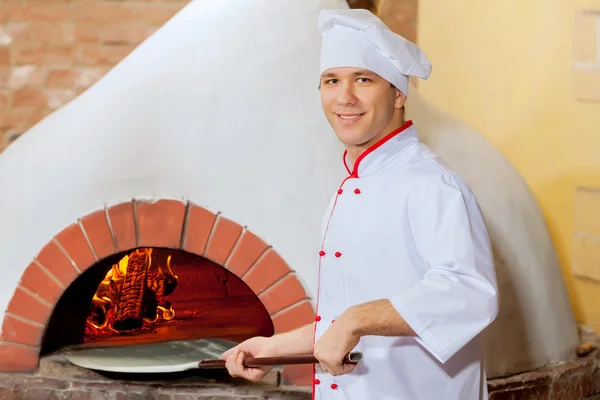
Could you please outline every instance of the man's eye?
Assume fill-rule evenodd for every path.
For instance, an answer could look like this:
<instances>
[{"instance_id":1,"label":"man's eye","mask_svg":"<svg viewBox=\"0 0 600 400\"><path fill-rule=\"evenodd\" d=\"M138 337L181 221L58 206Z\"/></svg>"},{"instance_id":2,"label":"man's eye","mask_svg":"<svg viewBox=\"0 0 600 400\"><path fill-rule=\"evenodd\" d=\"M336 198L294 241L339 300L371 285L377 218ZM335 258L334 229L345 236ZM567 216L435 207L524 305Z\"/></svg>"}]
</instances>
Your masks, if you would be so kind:
<instances>
[{"instance_id":1,"label":"man's eye","mask_svg":"<svg viewBox=\"0 0 600 400\"><path fill-rule=\"evenodd\" d=\"M336 79L329 79L331 80L326 80L326 82L324 83L329 84L334 84L338 82L338 80Z\"/></svg>"},{"instance_id":2,"label":"man's eye","mask_svg":"<svg viewBox=\"0 0 600 400\"><path fill-rule=\"evenodd\" d=\"M362 81L362 83L370 82L371 80L368 78L359 78L359 81Z\"/></svg>"}]
</instances>

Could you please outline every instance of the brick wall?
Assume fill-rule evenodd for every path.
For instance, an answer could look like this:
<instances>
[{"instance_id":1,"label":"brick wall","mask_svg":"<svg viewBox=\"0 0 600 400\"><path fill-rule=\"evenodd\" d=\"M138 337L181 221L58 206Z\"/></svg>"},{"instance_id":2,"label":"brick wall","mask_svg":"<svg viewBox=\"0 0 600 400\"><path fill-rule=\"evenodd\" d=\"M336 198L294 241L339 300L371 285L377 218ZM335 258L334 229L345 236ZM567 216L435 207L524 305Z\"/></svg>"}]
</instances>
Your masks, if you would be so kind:
<instances>
[{"instance_id":1,"label":"brick wall","mask_svg":"<svg viewBox=\"0 0 600 400\"><path fill-rule=\"evenodd\" d=\"M101 0L0 0L0 151L19 135L52 111L59 108L90 86L186 4L189 0L123 0L119 1Z\"/></svg>"},{"instance_id":2,"label":"brick wall","mask_svg":"<svg viewBox=\"0 0 600 400\"><path fill-rule=\"evenodd\" d=\"M0 152L20 135L48 114L64 105L94 83L185 5L190 0L0 0ZM376 8L372 0L349 0L350 6L378 9L383 19L396 31L411 40L416 40L416 24L417 0L379 0Z\"/></svg>"},{"instance_id":3,"label":"brick wall","mask_svg":"<svg viewBox=\"0 0 600 400\"><path fill-rule=\"evenodd\" d=\"M375 13L395 32L409 40L416 43L417 37L417 22L418 0L347 0L351 8L361 8L368 9Z\"/></svg>"},{"instance_id":4,"label":"brick wall","mask_svg":"<svg viewBox=\"0 0 600 400\"><path fill-rule=\"evenodd\" d=\"M418 0L378 0L376 8L376 12L385 23L395 32L415 43L417 42L417 24Z\"/></svg>"}]
</instances>

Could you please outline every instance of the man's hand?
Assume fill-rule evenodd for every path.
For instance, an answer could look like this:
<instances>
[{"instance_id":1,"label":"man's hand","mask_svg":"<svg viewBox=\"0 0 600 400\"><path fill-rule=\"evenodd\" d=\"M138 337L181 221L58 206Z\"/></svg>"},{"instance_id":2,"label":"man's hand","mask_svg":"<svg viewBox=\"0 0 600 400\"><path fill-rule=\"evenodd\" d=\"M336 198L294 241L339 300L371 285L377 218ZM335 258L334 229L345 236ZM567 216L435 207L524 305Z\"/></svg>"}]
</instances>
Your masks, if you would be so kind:
<instances>
[{"instance_id":1,"label":"man's hand","mask_svg":"<svg viewBox=\"0 0 600 400\"><path fill-rule=\"evenodd\" d=\"M355 369L356 364L342 364L343 357L355 348L362 336L370 335L387 336L418 336L395 309L390 301L386 299L381 299L357 305L346 310L323 334L315 344L314 349L314 354L323 368L333 375L337 375L349 373Z\"/></svg>"},{"instance_id":2,"label":"man's hand","mask_svg":"<svg viewBox=\"0 0 600 400\"><path fill-rule=\"evenodd\" d=\"M350 373L356 368L356 364L344 364L343 360L346 354L355 348L360 339L358 336L354 335L349 320L342 315L342 316L333 323L323 334L315 344L314 349L314 355L317 359L322 367L324 369L334 376Z\"/></svg>"},{"instance_id":3,"label":"man's hand","mask_svg":"<svg viewBox=\"0 0 600 400\"><path fill-rule=\"evenodd\" d=\"M270 366L255 368L244 368L243 361L245 357L269 357L276 356L276 347L271 338L263 337L253 337L239 344L233 348L227 351L222 354L222 359L226 360L226 367L230 375L234 377L240 377L254 382L258 381L273 368Z\"/></svg>"},{"instance_id":4,"label":"man's hand","mask_svg":"<svg viewBox=\"0 0 600 400\"><path fill-rule=\"evenodd\" d=\"M311 323L289 332L282 333L269 337L257 337L251 338L243 342L231 349L223 353L222 359L226 360L226 367L231 376L237 377L241 377L255 382L261 379L273 367L247 368L243 367L243 361L245 357L269 357L302 354L307 354L312 351L313 331L313 324Z\"/></svg>"}]
</instances>

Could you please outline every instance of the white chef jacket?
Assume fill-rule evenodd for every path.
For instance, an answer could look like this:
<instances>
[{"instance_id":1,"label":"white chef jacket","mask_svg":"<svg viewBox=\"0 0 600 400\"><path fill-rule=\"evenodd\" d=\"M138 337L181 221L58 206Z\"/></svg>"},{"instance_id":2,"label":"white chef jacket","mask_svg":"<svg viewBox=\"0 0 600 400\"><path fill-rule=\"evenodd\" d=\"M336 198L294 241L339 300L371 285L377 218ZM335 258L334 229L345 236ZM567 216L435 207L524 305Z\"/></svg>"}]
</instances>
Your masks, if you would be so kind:
<instances>
[{"instance_id":1,"label":"white chef jacket","mask_svg":"<svg viewBox=\"0 0 600 400\"><path fill-rule=\"evenodd\" d=\"M364 336L355 349L364 353L364 358L352 373L334 377L317 365L314 369L313 398L317 400L343 399L348 400L475 400L488 398L480 332L495 319L498 310L497 287L490 242L476 199L464 181L421 141L411 121L363 152L352 166L346 153L344 159L349 175L341 184L331 201L322 223L322 246L318 256L318 278L317 311L314 341L318 340L336 318L351 306L379 299L389 299L399 313L419 336L415 337Z\"/></svg>"}]
</instances>

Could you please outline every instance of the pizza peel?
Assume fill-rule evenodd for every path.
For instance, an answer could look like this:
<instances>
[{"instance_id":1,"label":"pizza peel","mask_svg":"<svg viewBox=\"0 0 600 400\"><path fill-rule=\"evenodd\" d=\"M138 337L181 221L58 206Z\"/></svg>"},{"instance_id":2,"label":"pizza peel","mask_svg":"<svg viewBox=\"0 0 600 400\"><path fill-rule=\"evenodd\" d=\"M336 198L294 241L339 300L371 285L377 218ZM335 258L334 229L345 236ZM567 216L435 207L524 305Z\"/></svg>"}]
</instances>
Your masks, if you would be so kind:
<instances>
[{"instance_id":1,"label":"pizza peel","mask_svg":"<svg viewBox=\"0 0 600 400\"><path fill-rule=\"evenodd\" d=\"M184 340L123 346L95 347L70 346L60 350L60 354L73 364L88 369L100 371L126 373L168 373L179 372L194 369L225 369L225 361L221 359L221 354L235 346L239 343L222 339L204 338L205 339ZM244 363L245 367L253 367L298 364L314 364L319 363L312 354L274 357L245 358ZM347 354L344 360L345 363L355 363L361 361L364 356L359 352L352 352Z\"/></svg>"}]
</instances>

